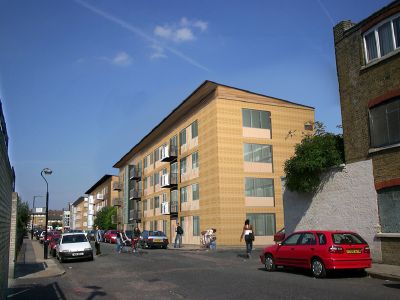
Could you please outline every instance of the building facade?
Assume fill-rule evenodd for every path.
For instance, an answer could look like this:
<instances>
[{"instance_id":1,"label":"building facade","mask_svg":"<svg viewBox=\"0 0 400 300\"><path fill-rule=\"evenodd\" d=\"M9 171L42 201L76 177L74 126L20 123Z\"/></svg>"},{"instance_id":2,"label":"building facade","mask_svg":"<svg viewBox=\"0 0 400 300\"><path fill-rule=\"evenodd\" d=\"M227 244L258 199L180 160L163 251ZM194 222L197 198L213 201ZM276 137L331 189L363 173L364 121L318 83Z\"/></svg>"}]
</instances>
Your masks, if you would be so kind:
<instances>
[{"instance_id":1,"label":"building facade","mask_svg":"<svg viewBox=\"0 0 400 300\"><path fill-rule=\"evenodd\" d=\"M1 100L0 103L0 172L1 176L0 185L0 259L0 298L5 299L7 295L9 264L10 236L11 217L12 199L12 194L14 190L15 174L9 160L8 151L8 137L5 119L3 113Z\"/></svg>"},{"instance_id":2,"label":"building facade","mask_svg":"<svg viewBox=\"0 0 400 300\"><path fill-rule=\"evenodd\" d=\"M72 207L71 212L71 229L78 230L91 230L93 226L93 201L89 197L85 197L81 196L70 206Z\"/></svg>"},{"instance_id":3,"label":"building facade","mask_svg":"<svg viewBox=\"0 0 400 300\"><path fill-rule=\"evenodd\" d=\"M372 159L374 184L376 190L380 224L377 224L377 238L381 239L383 263L389 263L400 264L400 1L395 1L357 24L347 21L340 22L334 29L337 70L340 92L342 117L346 162L350 163Z\"/></svg>"},{"instance_id":4,"label":"building facade","mask_svg":"<svg viewBox=\"0 0 400 300\"><path fill-rule=\"evenodd\" d=\"M281 176L283 176L283 163L294 154L294 145L300 142L304 134L311 132L314 119L314 108L279 99L219 84L209 81L205 81L157 126L114 165L119 171L124 227L129 229L138 224L143 229L164 231L172 241L175 236L176 223L180 222L184 230L183 244L199 244L201 232L209 228L217 228L219 245L240 245L239 239L245 219L249 218L255 229L255 244L263 245L272 242L276 229L283 227L283 205L281 187Z\"/></svg>"},{"instance_id":5,"label":"building facade","mask_svg":"<svg viewBox=\"0 0 400 300\"><path fill-rule=\"evenodd\" d=\"M119 182L119 177L114 175L110 175L106 174L88 190L85 192L88 196L93 202L93 222L96 216L96 213L105 207L110 207L114 206L117 207L117 219L113 221L117 224L117 229L122 229L122 207L121 209L122 202L119 196L119 192L121 189L121 185ZM90 209L88 213L91 213Z\"/></svg>"}]
</instances>

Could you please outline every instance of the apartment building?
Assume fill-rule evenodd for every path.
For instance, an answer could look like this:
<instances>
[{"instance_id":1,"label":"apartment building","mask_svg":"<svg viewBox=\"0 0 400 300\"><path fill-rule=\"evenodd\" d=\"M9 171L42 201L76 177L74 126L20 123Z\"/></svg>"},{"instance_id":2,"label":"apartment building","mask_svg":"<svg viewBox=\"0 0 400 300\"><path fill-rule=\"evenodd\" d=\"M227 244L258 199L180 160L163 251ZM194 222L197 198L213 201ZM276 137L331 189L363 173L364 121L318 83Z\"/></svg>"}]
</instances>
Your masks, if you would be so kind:
<instances>
[{"instance_id":1,"label":"apartment building","mask_svg":"<svg viewBox=\"0 0 400 300\"><path fill-rule=\"evenodd\" d=\"M15 184L15 174L9 160L8 151L8 136L5 119L3 114L2 103L0 100L0 171L1 175L0 186L0 260L0 299L5 299L7 295L9 264L10 234L11 222L12 196L15 189L14 182Z\"/></svg>"},{"instance_id":2,"label":"apartment building","mask_svg":"<svg viewBox=\"0 0 400 300\"><path fill-rule=\"evenodd\" d=\"M334 29L335 44L338 78L339 82L346 162L349 163L372 160L374 183L377 194L377 201L380 223L378 225L376 238L381 239L383 262L387 263L400 264L400 94L400 1L394 1L388 5L357 24L347 21L340 22Z\"/></svg>"},{"instance_id":3,"label":"apartment building","mask_svg":"<svg viewBox=\"0 0 400 300\"><path fill-rule=\"evenodd\" d=\"M72 204L71 219L72 223L71 225L71 229L82 230L91 230L93 226L93 216L94 212L93 207L93 199L90 199L90 197L85 197L81 196Z\"/></svg>"},{"instance_id":4,"label":"apartment building","mask_svg":"<svg viewBox=\"0 0 400 300\"><path fill-rule=\"evenodd\" d=\"M255 229L255 244L262 245L272 242L275 231L283 226L283 206L281 188L281 176L283 176L283 164L294 152L294 145L300 142L303 134L311 131L314 120L314 108L224 85L209 81L205 81L149 133L113 166L119 170L124 212L123 220L125 228L131 228L137 224L143 229L164 231L172 241L175 236L176 223L180 222L184 230L183 244L199 244L201 232L209 228L217 228L218 245L240 245L239 238L246 218L250 219Z\"/></svg>"},{"instance_id":5,"label":"apartment building","mask_svg":"<svg viewBox=\"0 0 400 300\"><path fill-rule=\"evenodd\" d=\"M122 202L119 196L119 191L123 188L119 181L119 177L114 175L110 175L106 174L93 185L86 193L93 202L93 216L95 220L96 213L105 207L117 206L117 220L113 221L117 224L117 228L122 229L122 210L121 206Z\"/></svg>"}]
</instances>

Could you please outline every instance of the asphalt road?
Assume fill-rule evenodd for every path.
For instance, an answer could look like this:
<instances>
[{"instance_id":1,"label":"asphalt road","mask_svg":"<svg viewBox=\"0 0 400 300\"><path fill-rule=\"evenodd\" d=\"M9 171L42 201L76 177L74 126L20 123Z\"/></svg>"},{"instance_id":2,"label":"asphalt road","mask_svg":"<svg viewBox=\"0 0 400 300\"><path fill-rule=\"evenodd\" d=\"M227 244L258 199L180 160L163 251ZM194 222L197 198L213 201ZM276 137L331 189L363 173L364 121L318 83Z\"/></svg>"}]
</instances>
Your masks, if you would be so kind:
<instances>
[{"instance_id":1,"label":"asphalt road","mask_svg":"<svg viewBox=\"0 0 400 300\"><path fill-rule=\"evenodd\" d=\"M10 291L9 299L132 299L321 299L400 299L400 282L387 281L371 278L352 272L333 273L327 279L314 279L308 271L294 270L280 270L271 273L264 270L255 252L252 259L245 259L240 250L193 251L146 249L137 254L125 253L115 253L113 245L102 244L102 255L93 261L84 261L64 263L66 274L59 277L21 282L19 286Z\"/></svg>"}]
</instances>

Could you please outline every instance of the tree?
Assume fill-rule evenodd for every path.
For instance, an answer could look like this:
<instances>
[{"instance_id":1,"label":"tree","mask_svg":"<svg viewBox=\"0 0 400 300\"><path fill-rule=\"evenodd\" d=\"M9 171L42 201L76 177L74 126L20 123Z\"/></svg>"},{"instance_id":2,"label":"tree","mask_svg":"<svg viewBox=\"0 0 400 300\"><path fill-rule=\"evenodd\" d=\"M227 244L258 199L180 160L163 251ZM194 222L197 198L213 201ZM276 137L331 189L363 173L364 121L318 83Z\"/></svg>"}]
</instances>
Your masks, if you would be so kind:
<instances>
[{"instance_id":1,"label":"tree","mask_svg":"<svg viewBox=\"0 0 400 300\"><path fill-rule=\"evenodd\" d=\"M116 217L117 211L115 207L104 207L99 211L98 211L96 215L96 219L94 221L94 226L100 226L98 227L104 230L115 229L116 229L116 224L113 224L112 221L113 215L116 220Z\"/></svg>"},{"instance_id":2,"label":"tree","mask_svg":"<svg viewBox=\"0 0 400 300\"><path fill-rule=\"evenodd\" d=\"M320 177L322 173L331 167L339 165L344 162L344 146L342 134L335 134L326 132L325 127L322 122L314 122L314 128L315 126L314 134L304 136L301 142L295 146L295 155L285 162L284 169L286 176L286 185L291 191L304 192L315 192L320 183Z\"/></svg>"}]
</instances>

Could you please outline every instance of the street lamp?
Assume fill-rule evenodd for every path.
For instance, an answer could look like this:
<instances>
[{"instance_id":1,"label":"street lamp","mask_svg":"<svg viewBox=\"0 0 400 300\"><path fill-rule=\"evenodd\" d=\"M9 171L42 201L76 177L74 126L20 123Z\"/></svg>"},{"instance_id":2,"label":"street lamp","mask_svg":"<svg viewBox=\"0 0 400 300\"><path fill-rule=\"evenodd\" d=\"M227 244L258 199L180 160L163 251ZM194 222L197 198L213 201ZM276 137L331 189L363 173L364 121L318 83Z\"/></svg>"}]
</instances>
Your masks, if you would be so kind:
<instances>
[{"instance_id":1,"label":"street lamp","mask_svg":"<svg viewBox=\"0 0 400 300\"><path fill-rule=\"evenodd\" d=\"M35 211L35 199L41 197L45 197L43 196L33 196L33 201L32 216L31 234L31 240L33 240L33 234L34 228L33 230L34 224L34 220L35 214L34 209Z\"/></svg>"},{"instance_id":2,"label":"street lamp","mask_svg":"<svg viewBox=\"0 0 400 300\"><path fill-rule=\"evenodd\" d=\"M48 206L49 196L48 187L48 183L46 179L43 175L43 173L46 175L51 175L53 171L48 168L44 168L41 172L41 175L44 180L45 180L46 184L46 208L45 227L44 246L44 259L47 259L48 257L48 244L47 240L48 230Z\"/></svg>"}]
</instances>

